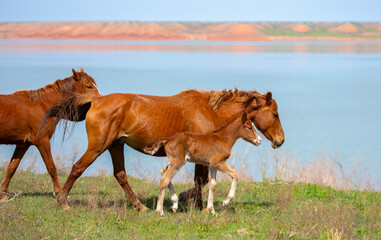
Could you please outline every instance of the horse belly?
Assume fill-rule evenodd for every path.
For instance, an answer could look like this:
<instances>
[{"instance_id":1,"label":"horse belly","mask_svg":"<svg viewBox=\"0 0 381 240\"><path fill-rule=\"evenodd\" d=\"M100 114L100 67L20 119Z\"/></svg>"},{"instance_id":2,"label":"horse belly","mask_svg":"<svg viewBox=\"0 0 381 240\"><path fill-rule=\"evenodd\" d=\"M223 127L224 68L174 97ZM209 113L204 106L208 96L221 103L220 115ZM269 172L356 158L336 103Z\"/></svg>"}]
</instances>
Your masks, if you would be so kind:
<instances>
[{"instance_id":1,"label":"horse belly","mask_svg":"<svg viewBox=\"0 0 381 240\"><path fill-rule=\"evenodd\" d=\"M135 150L141 153L146 154L148 154L143 150L148 146L150 146L154 143L146 143L148 142L143 140L145 139L138 139L128 135L129 134L125 134L121 136L120 141L124 143ZM163 148L161 148L152 156L166 156L166 154Z\"/></svg>"}]
</instances>

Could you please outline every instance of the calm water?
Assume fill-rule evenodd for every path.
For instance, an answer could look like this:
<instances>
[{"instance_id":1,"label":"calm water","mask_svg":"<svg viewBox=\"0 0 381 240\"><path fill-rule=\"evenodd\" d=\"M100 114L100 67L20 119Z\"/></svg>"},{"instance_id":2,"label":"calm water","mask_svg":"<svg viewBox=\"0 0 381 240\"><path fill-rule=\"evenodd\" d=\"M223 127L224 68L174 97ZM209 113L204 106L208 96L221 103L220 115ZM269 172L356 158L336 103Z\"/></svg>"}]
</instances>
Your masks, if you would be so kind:
<instances>
[{"instance_id":1,"label":"calm water","mask_svg":"<svg viewBox=\"0 0 381 240\"><path fill-rule=\"evenodd\" d=\"M350 168L357 157L362 167L375 177L377 188L380 188L381 125L381 43L253 43L167 42L126 42L4 41L0 43L0 94L8 94L21 89L36 89L44 85L71 75L71 68L79 69L83 67L85 71L95 78L102 93L124 92L161 95L171 95L190 88L210 90L229 89L233 88L263 91L271 91L279 106L279 112L286 137L284 145L279 150L272 150L268 141L264 141L260 147L248 147L249 168L253 175L259 176L256 159L266 156L271 158L275 152L282 154L290 152L302 161L311 161L322 153L337 155L344 168ZM87 144L83 123L77 125L73 136L61 145L62 131L55 134L53 152L70 153L75 145L80 155L84 152ZM143 171L159 174L157 164L163 166L167 159L147 157L126 147L126 164L129 174L137 170L138 166L130 160L138 158L147 166ZM90 174L100 168L112 171L110 156L105 152L86 172ZM1 159L9 159L14 146L0 146ZM243 153L248 145L241 140L235 147L236 152ZM29 156L34 156L39 153L34 149L28 152ZM38 164L43 166L42 160L38 159Z\"/></svg>"}]
</instances>

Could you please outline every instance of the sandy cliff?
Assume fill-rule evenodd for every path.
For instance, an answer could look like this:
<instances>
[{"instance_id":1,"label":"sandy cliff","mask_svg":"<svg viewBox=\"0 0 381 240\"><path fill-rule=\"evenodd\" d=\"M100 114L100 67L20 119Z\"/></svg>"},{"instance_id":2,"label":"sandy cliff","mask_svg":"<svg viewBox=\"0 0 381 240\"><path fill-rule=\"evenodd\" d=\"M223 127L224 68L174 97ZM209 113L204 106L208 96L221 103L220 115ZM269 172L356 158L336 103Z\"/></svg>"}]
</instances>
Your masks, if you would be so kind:
<instances>
[{"instance_id":1,"label":"sandy cliff","mask_svg":"<svg viewBox=\"0 0 381 240\"><path fill-rule=\"evenodd\" d=\"M377 41L381 41L381 23L354 23L350 22L336 23L317 23L307 22L303 23L287 22L14 22L4 23L0 23L0 39L51 39L108 40L191 40L230 41L258 41L303 40L346 40Z\"/></svg>"}]
</instances>

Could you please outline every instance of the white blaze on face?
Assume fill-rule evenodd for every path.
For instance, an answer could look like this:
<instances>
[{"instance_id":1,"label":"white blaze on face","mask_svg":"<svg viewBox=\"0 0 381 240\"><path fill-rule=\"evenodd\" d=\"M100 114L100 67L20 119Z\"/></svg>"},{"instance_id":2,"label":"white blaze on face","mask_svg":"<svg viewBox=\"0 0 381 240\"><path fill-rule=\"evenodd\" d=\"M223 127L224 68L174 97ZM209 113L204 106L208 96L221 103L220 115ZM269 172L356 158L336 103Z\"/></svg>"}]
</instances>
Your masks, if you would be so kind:
<instances>
[{"instance_id":1,"label":"white blaze on face","mask_svg":"<svg viewBox=\"0 0 381 240\"><path fill-rule=\"evenodd\" d=\"M261 137L257 134L257 137L256 141L257 145L260 145L262 141Z\"/></svg>"},{"instance_id":2,"label":"white blaze on face","mask_svg":"<svg viewBox=\"0 0 381 240\"><path fill-rule=\"evenodd\" d=\"M100 95L102 95L96 85L97 84L93 84L93 85Z\"/></svg>"}]
</instances>

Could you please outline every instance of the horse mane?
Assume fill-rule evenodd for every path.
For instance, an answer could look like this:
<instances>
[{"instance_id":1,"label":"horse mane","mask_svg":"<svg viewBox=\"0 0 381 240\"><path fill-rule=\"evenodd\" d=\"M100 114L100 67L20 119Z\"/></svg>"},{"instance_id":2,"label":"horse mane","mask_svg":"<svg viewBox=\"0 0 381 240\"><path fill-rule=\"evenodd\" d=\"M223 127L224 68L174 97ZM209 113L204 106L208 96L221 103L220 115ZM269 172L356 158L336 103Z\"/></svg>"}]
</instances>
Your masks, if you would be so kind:
<instances>
[{"instance_id":1,"label":"horse mane","mask_svg":"<svg viewBox=\"0 0 381 240\"><path fill-rule=\"evenodd\" d=\"M61 93L62 96L71 93L75 85L75 81L73 77L72 76L64 79L63 80L59 79L57 80L53 83L48 84L42 87L35 90L25 90L28 94L31 100L36 101L34 102L40 101L41 103L42 99L42 95L44 94L48 99L48 90L52 89L56 91L57 92Z\"/></svg>"},{"instance_id":2,"label":"horse mane","mask_svg":"<svg viewBox=\"0 0 381 240\"><path fill-rule=\"evenodd\" d=\"M62 100L57 104L48 109L40 125L39 132L42 130L45 124L49 118L55 118L53 123L56 127L62 118L66 121L62 122L64 131L63 138L64 141L67 130L69 129L68 124L68 120L74 122L70 131L69 132L69 137L72 133L74 128L75 122L82 121L85 119L87 112L91 106L91 102L94 96L90 95L83 95L73 92L71 96Z\"/></svg>"},{"instance_id":3,"label":"horse mane","mask_svg":"<svg viewBox=\"0 0 381 240\"><path fill-rule=\"evenodd\" d=\"M253 98L259 103L259 98L261 95L259 92L255 91L251 91L239 90L236 88L233 90L226 90L226 89L218 91L210 91L211 95L209 99L208 105L212 107L214 111L215 110L219 109L222 105L224 103L230 103L234 102L239 103L244 103L248 101Z\"/></svg>"}]
</instances>

